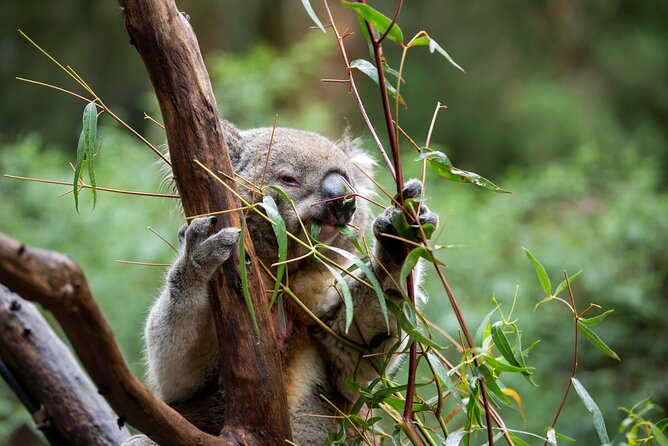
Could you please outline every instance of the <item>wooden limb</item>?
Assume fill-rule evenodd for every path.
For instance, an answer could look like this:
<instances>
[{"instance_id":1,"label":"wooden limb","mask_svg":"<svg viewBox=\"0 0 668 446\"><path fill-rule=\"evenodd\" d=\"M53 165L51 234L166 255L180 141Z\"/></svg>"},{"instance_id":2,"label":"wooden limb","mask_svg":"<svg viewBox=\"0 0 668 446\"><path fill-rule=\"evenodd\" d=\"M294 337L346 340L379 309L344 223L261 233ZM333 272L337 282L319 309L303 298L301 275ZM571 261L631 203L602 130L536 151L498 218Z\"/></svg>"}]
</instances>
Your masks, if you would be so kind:
<instances>
[{"instance_id":1,"label":"wooden limb","mask_svg":"<svg viewBox=\"0 0 668 446\"><path fill-rule=\"evenodd\" d=\"M0 282L16 293L28 300L39 303L52 312L65 332L79 358L98 388L98 392L106 399L121 419L136 427L161 445L230 445L221 438L205 434L189 423L177 412L153 396L129 369L116 343L110 328L93 298L81 269L72 258L60 253L28 247L0 232Z\"/></svg>"},{"instance_id":2,"label":"wooden limb","mask_svg":"<svg viewBox=\"0 0 668 446\"><path fill-rule=\"evenodd\" d=\"M205 214L214 211L240 208L236 198L202 169L195 161L200 162L214 172L222 172L225 178L234 178L216 103L195 35L187 19L177 8L173 0L119 0L129 37L143 60L156 93L165 125L174 177L186 216ZM222 435L236 440L241 444L282 445L291 437L285 392L282 380L281 362L272 320L269 313L251 240L246 232L245 246L250 263L247 267L249 289L261 336L257 337L242 294L237 254L225 264L212 279L210 286L211 301L221 355L221 378L226 396L226 417ZM219 214L216 230L225 227L241 227L241 212ZM231 188L236 188L232 181L226 180Z\"/></svg>"},{"instance_id":3,"label":"wooden limb","mask_svg":"<svg viewBox=\"0 0 668 446\"><path fill-rule=\"evenodd\" d=\"M0 357L16 382L11 387L18 385L25 393L20 398L33 417L37 426L51 442L64 445L86 445L115 446L130 436L126 430L119 427L117 422L118 418L80 367L66 346L57 336L34 306L0 284Z\"/></svg>"}]
</instances>

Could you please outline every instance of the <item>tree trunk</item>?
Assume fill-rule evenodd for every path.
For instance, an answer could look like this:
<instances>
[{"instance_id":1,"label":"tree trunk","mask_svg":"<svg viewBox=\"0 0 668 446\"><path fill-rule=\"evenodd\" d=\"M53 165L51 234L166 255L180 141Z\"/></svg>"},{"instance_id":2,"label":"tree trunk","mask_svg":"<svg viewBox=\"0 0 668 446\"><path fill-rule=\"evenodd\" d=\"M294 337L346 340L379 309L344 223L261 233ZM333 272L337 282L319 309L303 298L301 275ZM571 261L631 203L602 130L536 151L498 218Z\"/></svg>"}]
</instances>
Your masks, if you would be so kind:
<instances>
[{"instance_id":1,"label":"tree trunk","mask_svg":"<svg viewBox=\"0 0 668 446\"><path fill-rule=\"evenodd\" d=\"M240 204L233 194L195 162L200 162L217 175L233 178L233 172L208 74L204 65L196 38L188 21L171 0L119 0L131 40L143 60L156 93L165 125L174 175L186 216L191 216L238 208ZM245 244L248 260L248 285L261 336L256 336L242 293L237 254L233 256L215 276L210 285L211 301L221 354L221 372L227 403L224 436L245 432L244 442L266 445L282 445L291 438L286 398L282 380L281 362L275 334L250 237L245 233ZM217 227L240 227L243 216L240 212L220 214ZM232 181L223 180L232 191L236 187Z\"/></svg>"}]
</instances>

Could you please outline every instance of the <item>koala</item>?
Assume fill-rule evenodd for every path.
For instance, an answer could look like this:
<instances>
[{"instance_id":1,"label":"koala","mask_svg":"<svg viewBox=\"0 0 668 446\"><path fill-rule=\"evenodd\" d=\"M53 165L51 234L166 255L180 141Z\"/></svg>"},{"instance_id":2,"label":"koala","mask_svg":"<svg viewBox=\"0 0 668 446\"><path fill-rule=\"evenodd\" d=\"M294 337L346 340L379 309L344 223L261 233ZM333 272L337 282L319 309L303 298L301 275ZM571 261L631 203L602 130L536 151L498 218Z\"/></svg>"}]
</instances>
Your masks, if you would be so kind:
<instances>
[{"instance_id":1,"label":"koala","mask_svg":"<svg viewBox=\"0 0 668 446\"><path fill-rule=\"evenodd\" d=\"M342 344L324 330L288 299L284 299L286 324L279 332L286 392L294 442L300 446L321 445L339 426L335 412L322 395L342 410L349 410L357 397L348 381L364 386L379 375L384 364L385 373L397 366L397 358L388 352L400 341L397 324L391 314L388 328L375 291L350 277L344 277L354 300L354 320L346 334L345 306L335 286L335 279L328 270L307 257L290 263L286 274L289 287L310 310L333 331L360 346L366 354ZM219 380L219 356L215 331L208 297L207 284L217 268L223 265L237 245L240 229L225 228L209 236L215 217L196 218L179 232L181 244L178 256L167 274L163 290L150 311L145 328L148 380L157 395L205 432L216 435L221 431L225 416L225 390ZM258 185L275 185L284 191L294 203L297 212L272 189L263 189L274 198L288 231L305 241L302 223L308 231L315 222L320 223L319 241L353 253L355 247L337 229L345 224L364 234L372 221L368 201L354 197L370 195L372 182L368 176L375 162L346 135L337 143L315 133L287 128L275 128L272 147L268 150L272 128L241 130L224 121L223 128L233 166L237 175ZM399 275L408 249L402 242L384 234L397 234L392 222L395 207L390 206L374 220L372 226L375 243L368 265L386 293L387 299L400 300ZM246 222L259 260L269 266L277 261L278 245L269 222L256 213L249 213ZM414 180L406 183L403 198L416 198L422 195L422 183ZM419 223L437 225L438 219L423 203L419 208ZM300 244L289 238L288 259L295 259L306 252ZM134 436L125 445L150 445L155 444L145 436ZM248 200L262 198L241 186L238 191ZM263 279L266 289L273 289L275 281L266 275ZM344 257L331 257L348 267ZM364 280L364 272L355 272Z\"/></svg>"}]
</instances>

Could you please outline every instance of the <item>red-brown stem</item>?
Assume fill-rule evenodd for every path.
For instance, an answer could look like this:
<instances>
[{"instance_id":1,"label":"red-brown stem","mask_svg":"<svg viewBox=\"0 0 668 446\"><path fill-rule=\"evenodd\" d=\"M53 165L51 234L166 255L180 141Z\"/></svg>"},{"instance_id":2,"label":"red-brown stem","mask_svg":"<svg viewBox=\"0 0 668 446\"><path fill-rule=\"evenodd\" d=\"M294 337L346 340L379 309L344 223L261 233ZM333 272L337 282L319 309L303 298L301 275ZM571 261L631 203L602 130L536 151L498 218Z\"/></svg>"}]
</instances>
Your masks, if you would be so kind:
<instances>
[{"instance_id":1,"label":"red-brown stem","mask_svg":"<svg viewBox=\"0 0 668 446\"><path fill-rule=\"evenodd\" d=\"M455 297L445 277L438 264L434 261L434 265L440 280L447 294L456 317L461 327L469 348L474 348L474 343L463 317L461 310ZM489 446L493 446L493 434L491 408L487 396L486 388L483 381L480 381L481 392L485 413L487 425L488 441ZM479 361L474 358L474 364L477 368L479 365ZM512 442L506 433L506 438L512 446Z\"/></svg>"},{"instance_id":2,"label":"red-brown stem","mask_svg":"<svg viewBox=\"0 0 668 446\"><path fill-rule=\"evenodd\" d=\"M385 85L385 76L382 64L382 49L381 42L375 38L373 27L366 21L365 22L372 44L374 54L376 69L378 76L379 86L383 108L384 115L393 159L393 163L396 173L395 182L400 203L403 204L403 199L402 192L404 183L400 157L398 139L394 128L389 99ZM365 0L360 0L360 3L365 3Z\"/></svg>"},{"instance_id":3,"label":"red-brown stem","mask_svg":"<svg viewBox=\"0 0 668 446\"><path fill-rule=\"evenodd\" d=\"M387 36L396 22L400 11L402 7L403 3L403 0L399 0L397 4L393 18L390 24L384 34L377 40L377 44L380 44Z\"/></svg>"},{"instance_id":4,"label":"red-brown stem","mask_svg":"<svg viewBox=\"0 0 668 446\"><path fill-rule=\"evenodd\" d=\"M396 177L395 168L389 159L385 150L367 114L355 83L347 54L343 42L343 38L337 29L327 0L324 0L324 5L330 21L330 25L334 31L336 37L340 52L344 61L350 81L350 91L352 91L354 95L363 119L369 130L390 173L394 180Z\"/></svg>"},{"instance_id":5,"label":"red-brown stem","mask_svg":"<svg viewBox=\"0 0 668 446\"><path fill-rule=\"evenodd\" d=\"M572 379L576 376L579 352L578 345L579 334L578 321L580 317L577 312L576 306L568 274L564 272L567 283L573 311L575 332L574 341L574 348L572 372L562 399L550 428L554 429L561 413L572 385ZM544 445L548 444L547 440Z\"/></svg>"}]
</instances>

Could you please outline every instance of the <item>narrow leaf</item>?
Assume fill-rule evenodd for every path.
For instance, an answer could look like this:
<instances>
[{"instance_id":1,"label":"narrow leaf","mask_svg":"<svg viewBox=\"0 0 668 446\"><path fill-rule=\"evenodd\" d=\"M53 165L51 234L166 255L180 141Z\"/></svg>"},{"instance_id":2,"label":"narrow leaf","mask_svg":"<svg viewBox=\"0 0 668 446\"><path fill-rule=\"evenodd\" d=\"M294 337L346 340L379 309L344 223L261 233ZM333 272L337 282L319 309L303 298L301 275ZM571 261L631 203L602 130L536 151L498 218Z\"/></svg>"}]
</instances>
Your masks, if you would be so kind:
<instances>
[{"instance_id":1,"label":"narrow leaf","mask_svg":"<svg viewBox=\"0 0 668 446\"><path fill-rule=\"evenodd\" d=\"M364 59L354 59L350 64L350 68L353 68L359 70L370 78L377 84L379 84L379 76L375 66L368 61ZM397 93L395 87L385 78L385 87L387 91L391 97L396 98ZM407 105L403 98L404 97L399 96L399 101L403 107L407 107Z\"/></svg>"},{"instance_id":2,"label":"narrow leaf","mask_svg":"<svg viewBox=\"0 0 668 446\"><path fill-rule=\"evenodd\" d=\"M460 396L451 379L449 375L443 366L440 360L433 351L429 350L427 353L427 360L431 365L436 373L438 378L448 389L452 397L460 406L465 412L466 406Z\"/></svg>"},{"instance_id":3,"label":"narrow leaf","mask_svg":"<svg viewBox=\"0 0 668 446\"><path fill-rule=\"evenodd\" d=\"M242 221L241 234L239 241L239 263L242 291L253 325L255 333L258 337L260 335L255 313L248 286L248 279L246 265L245 236L244 238L245 230L245 222Z\"/></svg>"},{"instance_id":4,"label":"narrow leaf","mask_svg":"<svg viewBox=\"0 0 668 446\"><path fill-rule=\"evenodd\" d=\"M668 446L668 440L660 428L656 425L652 423L648 423L650 424L650 428L654 437L654 439L659 446Z\"/></svg>"},{"instance_id":5,"label":"narrow leaf","mask_svg":"<svg viewBox=\"0 0 668 446\"><path fill-rule=\"evenodd\" d=\"M388 300L388 306L395 316L398 326L414 340L421 343L425 346L440 350L444 348L420 332L416 325L412 324L410 320L404 314L399 306L390 300Z\"/></svg>"},{"instance_id":6,"label":"narrow leaf","mask_svg":"<svg viewBox=\"0 0 668 446\"><path fill-rule=\"evenodd\" d=\"M392 27L387 35L388 38L400 44L403 44L403 33L397 24L392 22L392 20L383 14L366 4L343 1L343 6L353 10L362 18L370 23L380 34L385 34L389 26L392 25Z\"/></svg>"},{"instance_id":7,"label":"narrow leaf","mask_svg":"<svg viewBox=\"0 0 668 446\"><path fill-rule=\"evenodd\" d=\"M510 191L503 189L485 178L475 173L459 169L453 166L448 157L443 153L439 151L431 151L427 149L422 149L420 155L416 158L416 162L427 158L427 160L434 171L441 176L453 182L467 183L496 192L507 193L511 193Z\"/></svg>"},{"instance_id":8,"label":"narrow leaf","mask_svg":"<svg viewBox=\"0 0 668 446\"><path fill-rule=\"evenodd\" d=\"M385 298L385 294L380 283L366 263L355 255L342 249L330 246L325 246L326 249L333 251L350 261L359 268L373 287L379 302L379 304L385 320L386 326L389 331L389 320L387 307Z\"/></svg>"},{"instance_id":9,"label":"narrow leaf","mask_svg":"<svg viewBox=\"0 0 668 446\"><path fill-rule=\"evenodd\" d=\"M551 282L544 267L528 249L523 247L522 248L530 261L533 265L535 269L544 292L546 296L551 296Z\"/></svg>"},{"instance_id":10,"label":"narrow leaf","mask_svg":"<svg viewBox=\"0 0 668 446\"><path fill-rule=\"evenodd\" d=\"M479 369L484 377L484 383L488 392L490 392L502 401L502 402L512 408L512 402L499 386L497 382L489 368L482 364Z\"/></svg>"},{"instance_id":11,"label":"narrow leaf","mask_svg":"<svg viewBox=\"0 0 668 446\"><path fill-rule=\"evenodd\" d=\"M554 293L555 296L558 296L561 292L567 288L568 282L564 279L557 287ZM568 281L572 284L577 277L582 273L582 270L580 270L571 276L569 276Z\"/></svg>"},{"instance_id":12,"label":"narrow leaf","mask_svg":"<svg viewBox=\"0 0 668 446\"><path fill-rule=\"evenodd\" d=\"M610 309L596 316L589 318L580 318L579 321L586 325L591 327L596 325L603 321L607 316L613 312L614 312L614 310Z\"/></svg>"},{"instance_id":13,"label":"narrow leaf","mask_svg":"<svg viewBox=\"0 0 668 446\"><path fill-rule=\"evenodd\" d=\"M286 266L284 262L287 258L287 231L285 223L278 210L275 202L271 196L265 195L261 206L264 208L267 215L273 222L272 226L278 245L278 260L279 264L277 268L275 286L270 301L269 308L272 307L279 290Z\"/></svg>"},{"instance_id":14,"label":"narrow leaf","mask_svg":"<svg viewBox=\"0 0 668 446\"><path fill-rule=\"evenodd\" d=\"M599 336L586 325L579 320L578 321L578 326L582 334L596 347L603 353L608 356L619 361L621 360L618 355L608 346L603 342Z\"/></svg>"},{"instance_id":15,"label":"narrow leaf","mask_svg":"<svg viewBox=\"0 0 668 446\"><path fill-rule=\"evenodd\" d=\"M592 414L594 426L598 435L600 441L602 445L608 445L610 442L604 420L601 411L584 387L574 376L571 380L575 390L588 411Z\"/></svg>"},{"instance_id":16,"label":"narrow leaf","mask_svg":"<svg viewBox=\"0 0 668 446\"><path fill-rule=\"evenodd\" d=\"M354 313L354 304L350 290L342 275L334 268L325 262L320 261L321 264L325 266L336 279L334 286L339 291L344 303L346 316L345 323L345 333L347 334L353 319Z\"/></svg>"},{"instance_id":17,"label":"narrow leaf","mask_svg":"<svg viewBox=\"0 0 668 446\"><path fill-rule=\"evenodd\" d=\"M326 30L317 16L311 5L309 0L302 0L302 4L307 13L311 19L318 27L323 33L326 33Z\"/></svg>"},{"instance_id":18,"label":"narrow leaf","mask_svg":"<svg viewBox=\"0 0 668 446\"><path fill-rule=\"evenodd\" d=\"M530 373L535 369L532 367L526 367L511 365L507 363L493 357L489 355L483 355L485 362L492 366L499 373L503 372L514 373L523 373L527 372Z\"/></svg>"},{"instance_id":19,"label":"narrow leaf","mask_svg":"<svg viewBox=\"0 0 668 446\"><path fill-rule=\"evenodd\" d=\"M510 365L517 367L528 369L525 364L524 360L521 356L521 349L519 353L520 357L517 357L510 346L509 342L503 330L503 324L500 320L492 325L491 330L492 339L502 355ZM533 380L529 371L525 369L522 373L527 380L534 386L537 386Z\"/></svg>"},{"instance_id":20,"label":"narrow leaf","mask_svg":"<svg viewBox=\"0 0 668 446\"><path fill-rule=\"evenodd\" d=\"M445 442L445 446L459 446L461 441L465 436L468 433L465 431L460 430L460 431L451 432L447 437Z\"/></svg>"},{"instance_id":21,"label":"narrow leaf","mask_svg":"<svg viewBox=\"0 0 668 446\"><path fill-rule=\"evenodd\" d=\"M420 246L422 247L417 247L410 251L405 260L403 265L401 269L400 276L401 283L404 284L407 277L412 271L415 267L418 261L421 257L426 259L432 262L432 255L425 246Z\"/></svg>"},{"instance_id":22,"label":"narrow leaf","mask_svg":"<svg viewBox=\"0 0 668 446\"><path fill-rule=\"evenodd\" d=\"M94 171L94 160L95 144L97 128L97 108L95 102L90 102L84 109L82 120L83 124L82 130L78 142L77 147L74 178L73 181L73 194L75 202L75 209L79 213L78 205L79 191L78 184L79 180L82 176L84 162L88 162L88 171L91 189L93 194L93 208L95 207L97 192Z\"/></svg>"}]
</instances>

